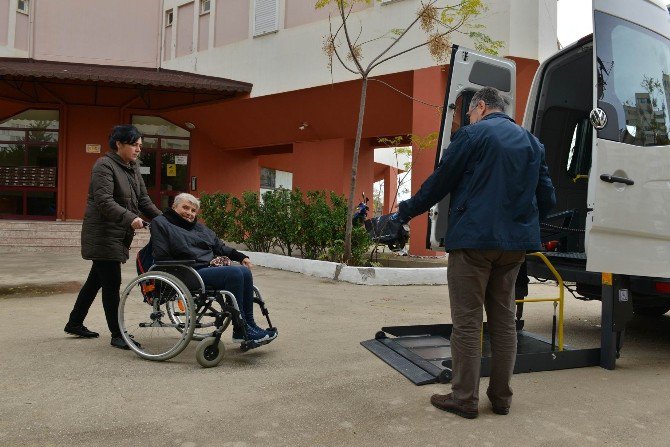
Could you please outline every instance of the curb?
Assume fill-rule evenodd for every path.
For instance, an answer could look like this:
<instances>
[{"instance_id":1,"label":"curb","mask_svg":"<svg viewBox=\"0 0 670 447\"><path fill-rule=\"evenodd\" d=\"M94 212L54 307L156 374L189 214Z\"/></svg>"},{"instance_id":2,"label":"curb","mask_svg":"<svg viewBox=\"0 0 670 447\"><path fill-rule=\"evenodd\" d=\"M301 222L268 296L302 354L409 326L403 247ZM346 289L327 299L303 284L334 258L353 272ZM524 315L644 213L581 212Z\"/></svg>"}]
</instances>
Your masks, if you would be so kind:
<instances>
[{"instance_id":1,"label":"curb","mask_svg":"<svg viewBox=\"0 0 670 447\"><path fill-rule=\"evenodd\" d=\"M447 267L425 268L362 267L353 267L333 262L295 258L276 254L257 252L246 252L254 264L264 267L295 272L317 277L363 285L447 285Z\"/></svg>"}]
</instances>

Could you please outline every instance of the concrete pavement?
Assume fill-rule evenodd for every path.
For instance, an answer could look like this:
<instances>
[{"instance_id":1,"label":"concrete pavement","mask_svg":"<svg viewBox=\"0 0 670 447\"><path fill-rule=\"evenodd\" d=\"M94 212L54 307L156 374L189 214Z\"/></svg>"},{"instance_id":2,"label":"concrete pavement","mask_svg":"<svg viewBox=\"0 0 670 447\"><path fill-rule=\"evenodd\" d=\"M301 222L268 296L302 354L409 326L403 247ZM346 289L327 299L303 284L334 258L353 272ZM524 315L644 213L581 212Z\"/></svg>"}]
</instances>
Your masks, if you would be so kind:
<instances>
[{"instance_id":1,"label":"concrete pavement","mask_svg":"<svg viewBox=\"0 0 670 447\"><path fill-rule=\"evenodd\" d=\"M493 415L482 391L480 417L472 422L435 409L427 402L431 393L448 391L446 384L416 387L358 344L386 325L441 323L450 321L446 286L361 286L257 267L253 272L281 336L268 346L241 354L225 335L227 355L217 368L202 369L194 359L195 343L174 359L161 363L146 362L130 352L110 348L100 299L95 302L85 323L102 334L100 339L88 340L69 337L61 331L74 300L78 282L84 280L90 265L73 253L0 253L0 340L0 445L5 446L365 446L462 445L505 446L622 445L667 446L670 435L670 315L655 319L634 319L629 327L623 353L614 372L594 368L516 375L514 381L515 398L510 416ZM576 301L569 294L566 306L566 342L580 348L599 345L599 304ZM526 305L526 330L548 335L551 327L550 304ZM530 285L533 296L553 296L557 289L544 285ZM123 267L124 284L135 276L132 264Z\"/></svg>"}]
</instances>

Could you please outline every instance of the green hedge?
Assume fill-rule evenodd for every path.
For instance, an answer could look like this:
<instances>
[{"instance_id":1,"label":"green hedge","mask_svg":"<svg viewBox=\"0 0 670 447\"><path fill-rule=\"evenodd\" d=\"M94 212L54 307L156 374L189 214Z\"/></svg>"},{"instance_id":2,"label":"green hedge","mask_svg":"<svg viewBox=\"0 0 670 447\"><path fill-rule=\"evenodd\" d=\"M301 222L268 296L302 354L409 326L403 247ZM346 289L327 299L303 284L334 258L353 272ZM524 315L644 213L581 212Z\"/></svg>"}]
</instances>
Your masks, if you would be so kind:
<instances>
[{"instance_id":1,"label":"green hedge","mask_svg":"<svg viewBox=\"0 0 670 447\"><path fill-rule=\"evenodd\" d=\"M276 247L285 255L292 256L299 250L304 258L342 262L347 208L346 199L332 192L318 191L308 191L305 195L298 189L292 191L284 189L278 189L264 194L262 204L259 198L259 194L255 192L245 192L240 199L225 193L203 194L201 198L201 215L209 227L223 240L243 244L251 251L267 252ZM363 265L366 261L366 255L372 243L364 227L355 227L352 236L352 264Z\"/></svg>"}]
</instances>

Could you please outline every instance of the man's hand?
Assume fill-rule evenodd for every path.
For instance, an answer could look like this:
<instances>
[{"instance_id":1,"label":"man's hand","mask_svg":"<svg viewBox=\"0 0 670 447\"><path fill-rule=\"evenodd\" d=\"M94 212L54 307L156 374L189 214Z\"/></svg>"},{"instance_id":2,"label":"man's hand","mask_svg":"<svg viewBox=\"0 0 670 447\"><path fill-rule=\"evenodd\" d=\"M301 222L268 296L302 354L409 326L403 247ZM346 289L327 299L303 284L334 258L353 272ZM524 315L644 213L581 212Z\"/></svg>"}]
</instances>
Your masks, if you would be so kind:
<instances>
[{"instance_id":1,"label":"man's hand","mask_svg":"<svg viewBox=\"0 0 670 447\"><path fill-rule=\"evenodd\" d=\"M251 262L249 258L244 258L241 262L242 265L250 269L253 267L253 263Z\"/></svg>"},{"instance_id":2,"label":"man's hand","mask_svg":"<svg viewBox=\"0 0 670 447\"><path fill-rule=\"evenodd\" d=\"M396 213L391 214L390 218L393 222L394 221L398 222L403 225L409 222L409 221L410 220L403 216L401 216L399 212L394 212Z\"/></svg>"},{"instance_id":3,"label":"man's hand","mask_svg":"<svg viewBox=\"0 0 670 447\"><path fill-rule=\"evenodd\" d=\"M140 229L144 228L144 222L139 216L132 221L131 226L134 229Z\"/></svg>"}]
</instances>

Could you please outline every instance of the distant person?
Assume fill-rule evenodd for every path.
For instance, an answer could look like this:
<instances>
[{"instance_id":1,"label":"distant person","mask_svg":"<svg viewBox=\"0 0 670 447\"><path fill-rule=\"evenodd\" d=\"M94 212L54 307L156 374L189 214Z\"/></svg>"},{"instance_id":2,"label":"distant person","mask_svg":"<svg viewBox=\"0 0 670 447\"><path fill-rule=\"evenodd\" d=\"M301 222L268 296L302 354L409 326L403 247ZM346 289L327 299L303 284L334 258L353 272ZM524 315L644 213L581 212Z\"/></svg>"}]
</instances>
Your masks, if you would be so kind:
<instances>
[{"instance_id":1,"label":"distant person","mask_svg":"<svg viewBox=\"0 0 670 447\"><path fill-rule=\"evenodd\" d=\"M160 210L154 205L149 197L138 167L137 160L142 148L142 136L138 129L131 125L118 125L113 128L109 138L110 151L96 161L92 171L81 236L81 251L83 259L92 260L92 266L87 279L80 291L64 330L70 334L86 338L96 338L100 334L90 330L83 324L89 309L100 289L102 289L102 301L108 327L111 333L111 345L116 348L130 349L122 337L118 321L119 292L121 283L121 266L129 257L129 248L132 242L135 230L143 228L143 220L140 216L140 212L150 219L161 214Z\"/></svg>"},{"instance_id":2,"label":"distant person","mask_svg":"<svg viewBox=\"0 0 670 447\"><path fill-rule=\"evenodd\" d=\"M486 311L492 351L490 380L487 392L494 413L504 415L509 413L513 393L510 384L516 357L517 341L515 317L514 284L527 250L541 250L539 219L547 214L556 202L554 190L545 161L544 147L532 134L516 124L504 111L507 104L496 89L488 87L477 92L471 100L468 114L472 124L461 128L454 135L440 164L413 197L399 204L399 211L393 217L403 223L425 211L451 193L448 225L444 246L449 253L447 274L453 330L450 341L453 360L452 393L446 395L434 394L430 402L437 408L468 418L477 418L478 410L481 357L481 331L484 307Z\"/></svg>"},{"instance_id":3,"label":"distant person","mask_svg":"<svg viewBox=\"0 0 670 447\"><path fill-rule=\"evenodd\" d=\"M245 324L248 340L261 344L268 343L277 337L277 330L266 330L258 326L253 317L253 305L254 293L251 269L253 265L245 254L225 245L213 231L197 220L197 213L200 208L200 201L191 194L181 193L175 197L172 208L167 208L162 215L153 221L151 227L151 239L154 261L187 260L195 260L195 268L205 284L217 290L228 290L235 296L242 318ZM234 343L241 343L245 340L242 328L234 326L232 337ZM242 265L232 265L233 261Z\"/></svg>"}]
</instances>

